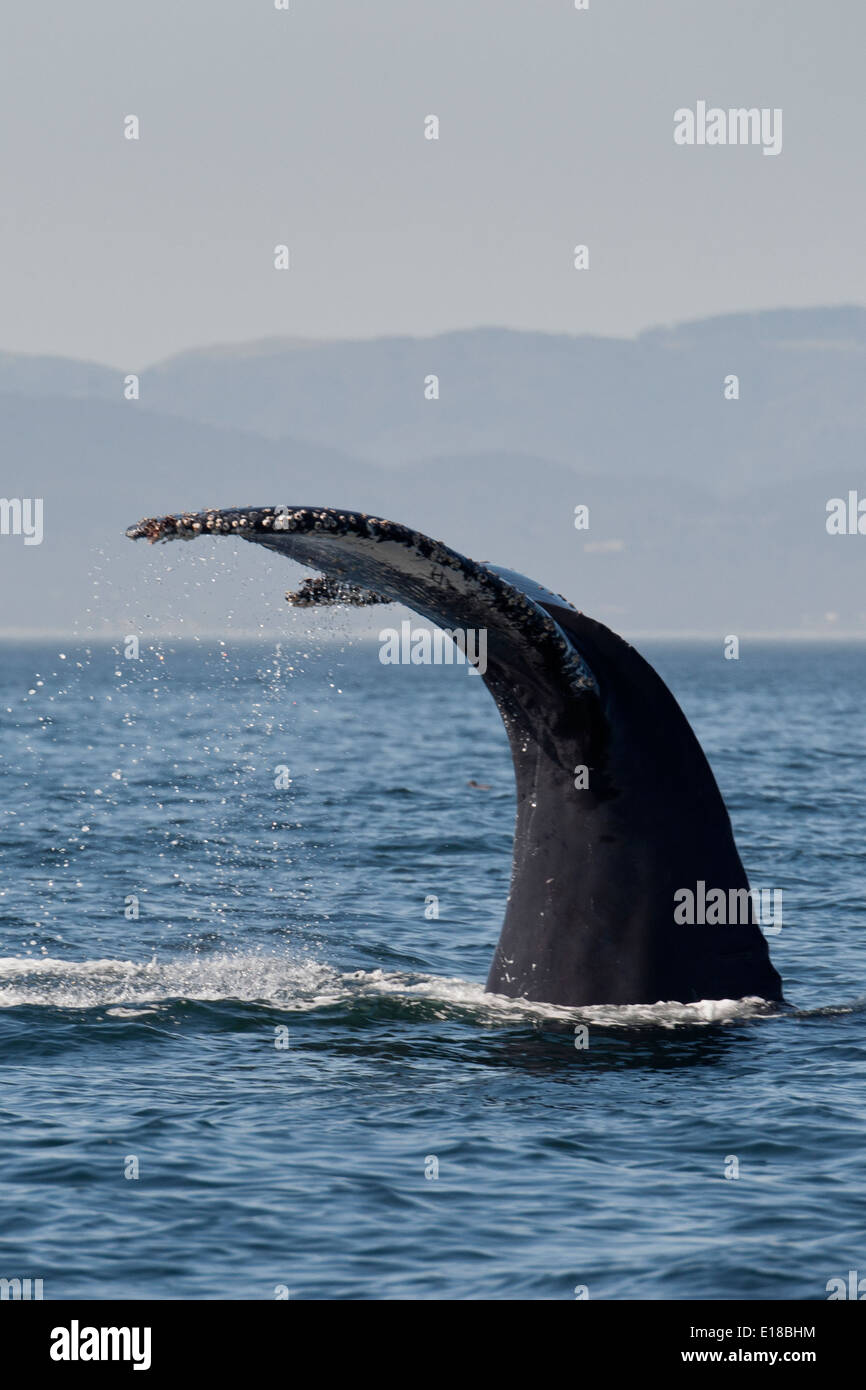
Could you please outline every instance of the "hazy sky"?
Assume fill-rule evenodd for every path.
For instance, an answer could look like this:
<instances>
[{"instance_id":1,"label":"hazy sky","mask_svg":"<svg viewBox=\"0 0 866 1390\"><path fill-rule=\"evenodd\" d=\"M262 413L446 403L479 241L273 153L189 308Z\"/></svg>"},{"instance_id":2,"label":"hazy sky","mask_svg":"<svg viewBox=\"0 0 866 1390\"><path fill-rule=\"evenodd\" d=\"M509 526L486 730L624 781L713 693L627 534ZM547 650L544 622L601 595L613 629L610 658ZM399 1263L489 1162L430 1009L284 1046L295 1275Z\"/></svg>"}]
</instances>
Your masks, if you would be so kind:
<instances>
[{"instance_id":1,"label":"hazy sky","mask_svg":"<svg viewBox=\"0 0 866 1390\"><path fill-rule=\"evenodd\" d=\"M648 325L748 308L866 302L863 55L866 44L866 6L859 0L594 0L586 13L565 0L294 0L286 14L269 0L84 0L68 5L9 0L0 23L0 238L0 350L66 354L132 368L188 346L274 335L361 337L495 324L563 331L629 335ZM713 105L783 108L783 149L776 159L753 147L677 147L672 113L701 99ZM574 271L571 250L578 241L590 245L590 270ZM274 244L290 245L292 269L273 269ZM441 120L439 142L424 140L424 118L433 113ZM123 138L126 115L141 119L140 141Z\"/></svg>"}]
</instances>

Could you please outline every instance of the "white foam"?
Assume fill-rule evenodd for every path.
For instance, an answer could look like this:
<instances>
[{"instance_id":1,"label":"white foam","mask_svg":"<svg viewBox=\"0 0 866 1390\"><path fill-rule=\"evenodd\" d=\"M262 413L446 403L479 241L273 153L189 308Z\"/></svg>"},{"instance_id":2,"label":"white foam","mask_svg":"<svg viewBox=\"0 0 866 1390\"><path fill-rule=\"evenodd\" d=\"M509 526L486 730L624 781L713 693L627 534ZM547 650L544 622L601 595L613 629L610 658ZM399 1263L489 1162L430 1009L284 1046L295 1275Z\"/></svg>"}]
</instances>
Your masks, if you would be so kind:
<instances>
[{"instance_id":1,"label":"white foam","mask_svg":"<svg viewBox=\"0 0 866 1390\"><path fill-rule=\"evenodd\" d=\"M304 957L251 952L194 955L142 962L106 958L79 962L53 958L0 957L0 1007L33 1006L84 1010L105 1009L112 1017L131 1018L160 1011L160 1006L181 1000L257 1002L284 1012L304 1012L375 996L399 999L411 1008L413 1003L441 1006L441 1018L458 1011L473 1014L478 1022L490 1024L537 1020L584 1021L599 1027L675 1027L724 1023L778 1011L759 998L706 1001L690 1004L660 1001L654 1005L598 1006L573 1009L488 994L481 984L453 978L377 970L342 973L327 964Z\"/></svg>"}]
</instances>

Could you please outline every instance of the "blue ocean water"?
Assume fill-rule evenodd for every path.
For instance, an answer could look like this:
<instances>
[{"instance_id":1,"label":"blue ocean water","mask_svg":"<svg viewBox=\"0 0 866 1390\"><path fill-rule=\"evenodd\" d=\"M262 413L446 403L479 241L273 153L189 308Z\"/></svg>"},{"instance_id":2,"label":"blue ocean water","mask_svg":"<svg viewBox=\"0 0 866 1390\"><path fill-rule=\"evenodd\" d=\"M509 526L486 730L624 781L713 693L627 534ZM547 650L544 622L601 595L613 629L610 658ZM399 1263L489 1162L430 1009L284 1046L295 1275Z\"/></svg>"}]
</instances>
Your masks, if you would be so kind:
<instances>
[{"instance_id":1,"label":"blue ocean water","mask_svg":"<svg viewBox=\"0 0 866 1390\"><path fill-rule=\"evenodd\" d=\"M3 794L0 827L0 1276L43 1278L45 1297L192 1298L573 1298L579 1285L594 1299L825 1299L827 1280L866 1268L866 1200L863 1193L866 757L864 646L743 644L740 661L724 661L720 646L639 644L681 701L714 765L753 884L783 890L784 928L770 940L790 1008L735 1004L573 1012L492 999L483 988L508 889L514 791L507 743L490 696L462 667L381 667L373 644L299 646L294 639L279 645L207 642L143 646L138 661L109 645L3 644L0 670ZM589 1024L588 1048L574 1047L577 1022Z\"/></svg>"}]
</instances>

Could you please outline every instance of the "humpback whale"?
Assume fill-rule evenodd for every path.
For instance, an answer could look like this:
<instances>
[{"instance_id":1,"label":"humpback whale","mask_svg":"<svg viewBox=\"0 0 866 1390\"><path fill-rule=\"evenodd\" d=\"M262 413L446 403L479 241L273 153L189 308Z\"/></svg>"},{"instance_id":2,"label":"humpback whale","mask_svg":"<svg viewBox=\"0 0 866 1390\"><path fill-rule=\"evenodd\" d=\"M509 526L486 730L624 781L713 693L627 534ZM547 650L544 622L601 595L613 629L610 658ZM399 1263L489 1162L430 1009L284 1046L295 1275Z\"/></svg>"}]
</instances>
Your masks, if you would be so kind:
<instances>
[{"instance_id":1,"label":"humpback whale","mask_svg":"<svg viewBox=\"0 0 866 1390\"><path fill-rule=\"evenodd\" d=\"M486 987L495 994L565 1006L645 1004L754 997L781 1002L781 981L769 958L724 801L697 738L673 696L651 666L624 639L542 586L511 571L476 562L408 527L359 512L339 509L279 506L204 511L146 519L127 530L127 537L155 541L229 535L262 545L318 572L287 599L298 606L334 603L402 603L442 628L487 630L487 662L483 675L508 733L516 777L517 807L510 892ZM697 889L746 906L733 920L688 925L676 920L675 898Z\"/></svg>"}]
</instances>

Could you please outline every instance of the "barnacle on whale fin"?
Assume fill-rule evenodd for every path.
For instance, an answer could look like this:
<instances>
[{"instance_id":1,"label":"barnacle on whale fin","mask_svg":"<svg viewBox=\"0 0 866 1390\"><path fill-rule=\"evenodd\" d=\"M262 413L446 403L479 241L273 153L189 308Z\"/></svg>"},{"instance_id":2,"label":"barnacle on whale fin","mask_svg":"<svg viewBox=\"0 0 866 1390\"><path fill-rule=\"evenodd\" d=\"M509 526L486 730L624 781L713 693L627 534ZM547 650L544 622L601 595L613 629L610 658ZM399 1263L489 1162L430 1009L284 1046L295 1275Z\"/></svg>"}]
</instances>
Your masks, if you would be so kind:
<instances>
[{"instance_id":1,"label":"barnacle on whale fin","mask_svg":"<svg viewBox=\"0 0 866 1390\"><path fill-rule=\"evenodd\" d=\"M358 585L324 576L306 578L296 591L286 591L286 600L290 605L299 607L336 605L369 606L393 603L391 599Z\"/></svg>"}]
</instances>

